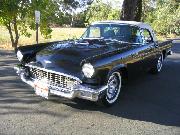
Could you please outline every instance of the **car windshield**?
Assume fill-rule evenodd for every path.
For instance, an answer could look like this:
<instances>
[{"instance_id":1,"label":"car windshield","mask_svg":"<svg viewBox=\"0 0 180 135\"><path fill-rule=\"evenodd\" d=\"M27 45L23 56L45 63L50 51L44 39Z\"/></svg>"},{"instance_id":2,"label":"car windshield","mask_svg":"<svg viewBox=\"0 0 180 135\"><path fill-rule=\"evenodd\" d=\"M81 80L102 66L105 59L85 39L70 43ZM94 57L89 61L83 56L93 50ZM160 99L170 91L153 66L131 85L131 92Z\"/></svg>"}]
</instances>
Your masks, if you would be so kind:
<instances>
[{"instance_id":1,"label":"car windshield","mask_svg":"<svg viewBox=\"0 0 180 135\"><path fill-rule=\"evenodd\" d=\"M135 43L141 43L142 41L142 37L140 33L140 31L138 27L125 24L96 24L88 27L84 34L83 34L81 38L84 39L96 39L113 40L126 42Z\"/></svg>"}]
</instances>

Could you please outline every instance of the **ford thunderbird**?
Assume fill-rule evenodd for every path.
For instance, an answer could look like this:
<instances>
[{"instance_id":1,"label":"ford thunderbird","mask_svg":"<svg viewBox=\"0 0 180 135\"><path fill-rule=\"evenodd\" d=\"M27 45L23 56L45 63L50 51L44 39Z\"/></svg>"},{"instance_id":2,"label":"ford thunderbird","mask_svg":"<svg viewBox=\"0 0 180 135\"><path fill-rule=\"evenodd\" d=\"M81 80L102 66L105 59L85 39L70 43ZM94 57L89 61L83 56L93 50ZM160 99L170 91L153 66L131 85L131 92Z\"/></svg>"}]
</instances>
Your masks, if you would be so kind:
<instances>
[{"instance_id":1,"label":"ford thunderbird","mask_svg":"<svg viewBox=\"0 0 180 135\"><path fill-rule=\"evenodd\" d=\"M172 41L168 40L163 42L158 41L152 28L147 24L141 22L127 21L101 21L92 23L78 40L68 40L37 44L33 45L21 46L16 50L17 57L20 62L15 68L18 74L23 81L33 87L36 94L48 99L49 95L57 95L61 97L72 99L75 98L79 98L97 102L102 102L105 106L110 106L117 102L124 81L127 80L133 76L138 76L139 72L148 71L157 75L163 68L163 62L166 57L171 54Z\"/></svg>"}]
</instances>

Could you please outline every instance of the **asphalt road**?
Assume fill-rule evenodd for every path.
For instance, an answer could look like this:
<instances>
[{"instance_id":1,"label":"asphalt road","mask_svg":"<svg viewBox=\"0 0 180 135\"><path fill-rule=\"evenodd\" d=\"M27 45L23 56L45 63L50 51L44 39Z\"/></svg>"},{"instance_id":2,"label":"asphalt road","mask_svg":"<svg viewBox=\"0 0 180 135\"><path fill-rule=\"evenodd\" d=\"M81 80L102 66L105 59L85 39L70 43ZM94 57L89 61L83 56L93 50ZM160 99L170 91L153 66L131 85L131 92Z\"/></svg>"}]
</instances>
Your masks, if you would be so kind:
<instances>
[{"instance_id":1,"label":"asphalt road","mask_svg":"<svg viewBox=\"0 0 180 135\"><path fill-rule=\"evenodd\" d=\"M91 102L82 100L68 100L55 96L52 97L48 100L42 98L35 95L33 89L25 84L17 77L13 68L14 64L17 63L15 56L12 52L4 51L0 50L0 134L7 135L15 134L22 135L50 134L69 135L69 134L76 135L86 135L84 134L93 135L103 134L112 135L130 134L134 135L139 134L148 135L180 135L180 44L176 44L173 48L174 54L167 58L164 63L163 71L158 75L145 74L139 77L134 81L130 82L124 87L120 97L120 99L116 105L110 108L99 106Z\"/></svg>"}]
</instances>

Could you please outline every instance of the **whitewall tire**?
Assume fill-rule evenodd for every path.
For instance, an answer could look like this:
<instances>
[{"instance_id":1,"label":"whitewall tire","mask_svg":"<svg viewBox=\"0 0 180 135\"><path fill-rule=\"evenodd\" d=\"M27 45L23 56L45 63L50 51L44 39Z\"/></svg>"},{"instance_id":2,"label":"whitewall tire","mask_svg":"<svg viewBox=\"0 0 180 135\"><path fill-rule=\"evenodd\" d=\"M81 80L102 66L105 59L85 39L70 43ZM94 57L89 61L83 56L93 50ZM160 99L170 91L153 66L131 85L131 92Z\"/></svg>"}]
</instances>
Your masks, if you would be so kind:
<instances>
[{"instance_id":1,"label":"whitewall tire","mask_svg":"<svg viewBox=\"0 0 180 135\"><path fill-rule=\"evenodd\" d=\"M120 73L118 72L113 72L109 77L107 83L107 88L105 96L103 97L103 101L102 99L104 105L106 106L110 106L117 102L121 89L122 83L122 78Z\"/></svg>"}]
</instances>

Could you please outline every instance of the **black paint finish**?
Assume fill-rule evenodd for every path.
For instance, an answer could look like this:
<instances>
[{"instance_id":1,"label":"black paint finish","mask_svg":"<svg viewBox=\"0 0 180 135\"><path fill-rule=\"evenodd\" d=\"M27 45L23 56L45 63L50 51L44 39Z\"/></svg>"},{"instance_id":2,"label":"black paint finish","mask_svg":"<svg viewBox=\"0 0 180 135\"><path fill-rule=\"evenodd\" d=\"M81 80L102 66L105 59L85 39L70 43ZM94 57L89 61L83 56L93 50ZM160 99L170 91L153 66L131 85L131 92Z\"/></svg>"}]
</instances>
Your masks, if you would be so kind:
<instances>
[{"instance_id":1,"label":"black paint finish","mask_svg":"<svg viewBox=\"0 0 180 135\"><path fill-rule=\"evenodd\" d=\"M95 85L101 85L105 84L108 76L112 71L117 70L121 71L123 76L128 76L129 77L133 76L137 76L139 72L147 70L154 66L156 62L158 55L165 52L167 54L169 49L172 47L172 41L168 41L160 43L138 44L123 43L115 41L110 41L106 42L96 39L81 40L76 41L61 41L41 44L39 45L21 47L17 48L23 53L24 57L22 62L23 64L28 63L33 61L39 66L56 71L56 72L60 72L74 76L79 78L84 83ZM91 63L95 69L95 73L91 79L88 79L83 76L82 69L82 65L85 63Z\"/></svg>"}]
</instances>

